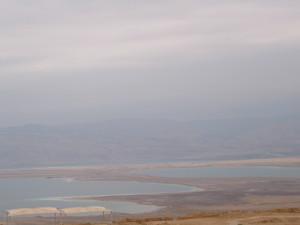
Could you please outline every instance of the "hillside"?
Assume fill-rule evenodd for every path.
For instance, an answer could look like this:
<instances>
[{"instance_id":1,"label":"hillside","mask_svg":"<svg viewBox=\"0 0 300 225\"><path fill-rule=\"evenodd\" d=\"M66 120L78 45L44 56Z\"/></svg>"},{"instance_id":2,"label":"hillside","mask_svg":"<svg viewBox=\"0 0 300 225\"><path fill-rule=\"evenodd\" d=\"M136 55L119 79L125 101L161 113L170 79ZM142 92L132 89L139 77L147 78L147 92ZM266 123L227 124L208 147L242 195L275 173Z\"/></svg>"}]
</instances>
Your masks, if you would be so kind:
<instances>
[{"instance_id":1,"label":"hillside","mask_svg":"<svg viewBox=\"0 0 300 225\"><path fill-rule=\"evenodd\" d=\"M0 163L1 167L23 166L91 164L117 162L158 161L185 160L209 160L262 158L296 156L300 156L300 115L293 115L285 117L268 118L234 119L181 122L172 120L113 120L93 123L64 124L59 126L29 125L14 127L0 128Z\"/></svg>"},{"instance_id":2,"label":"hillside","mask_svg":"<svg viewBox=\"0 0 300 225\"><path fill-rule=\"evenodd\" d=\"M139 215L139 218L126 218L119 220L113 220L113 224L117 225L197 225L201 224L206 225L222 225L226 224L231 225L262 225L260 224L269 225L295 225L300 223L300 217L299 208L276 208L278 209L247 211L242 211L238 210L218 212L205 212L191 213L184 216L174 217L162 216L164 217L145 217L145 215ZM111 220L110 215L104 215L104 223L102 217L99 223L99 216L67 216L62 219L66 224L79 225L105 225L112 224L110 221ZM22 218L12 218L14 224L48 224L53 224L53 217L29 217L25 218ZM4 224L6 223L5 218L0 218L0 222Z\"/></svg>"}]
</instances>

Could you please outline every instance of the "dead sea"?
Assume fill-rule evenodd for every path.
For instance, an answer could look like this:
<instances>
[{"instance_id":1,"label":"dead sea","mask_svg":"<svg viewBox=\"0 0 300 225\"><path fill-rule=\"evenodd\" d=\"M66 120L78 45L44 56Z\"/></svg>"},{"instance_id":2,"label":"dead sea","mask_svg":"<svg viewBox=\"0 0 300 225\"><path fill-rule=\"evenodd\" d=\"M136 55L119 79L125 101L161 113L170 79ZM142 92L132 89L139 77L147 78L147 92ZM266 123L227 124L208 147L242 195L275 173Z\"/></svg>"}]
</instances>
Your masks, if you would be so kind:
<instances>
[{"instance_id":1,"label":"dead sea","mask_svg":"<svg viewBox=\"0 0 300 225\"><path fill-rule=\"evenodd\" d=\"M58 178L67 178L79 181L126 181L144 183L153 183L182 185L201 189L204 191L193 191L173 193L142 193L85 197L80 199L86 201L102 201L102 202L93 202L93 205L100 205L104 201L115 202L122 202L149 205L161 206L160 210L145 213L148 215L181 215L193 211L235 209L260 209L285 206L298 206L300 201L300 178L274 177L207 177L159 177L141 174L133 174L128 172L133 171L138 171L156 168L182 168L215 167L263 166L290 167L300 167L300 158L282 158L280 159L263 159L231 161L205 162L194 162L176 163L154 164L125 165L107 166L77 167L56 167L24 169L14 169L0 170L0 178L45 178L49 177Z\"/></svg>"}]
</instances>

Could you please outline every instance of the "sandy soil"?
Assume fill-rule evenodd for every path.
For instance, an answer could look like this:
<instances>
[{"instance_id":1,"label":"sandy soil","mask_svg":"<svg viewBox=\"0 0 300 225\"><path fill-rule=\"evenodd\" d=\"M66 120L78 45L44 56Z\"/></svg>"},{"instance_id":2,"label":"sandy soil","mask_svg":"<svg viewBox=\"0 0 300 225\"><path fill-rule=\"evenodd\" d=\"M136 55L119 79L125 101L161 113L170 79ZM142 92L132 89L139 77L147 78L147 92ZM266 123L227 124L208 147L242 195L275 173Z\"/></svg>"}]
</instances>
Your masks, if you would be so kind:
<instances>
[{"instance_id":1,"label":"sandy soil","mask_svg":"<svg viewBox=\"0 0 300 225\"><path fill-rule=\"evenodd\" d=\"M128 218L117 221L113 221L113 224L120 225L136 225L140 224L145 225L197 225L201 224L206 225L259 225L300 225L300 208L295 212L279 212L275 210L263 211L227 211L220 213L216 212L204 213L197 213L189 214L183 217L159 217L135 218ZM95 225L112 224L107 221L102 222L102 218L95 216L91 216L87 217L68 217L61 220L57 220L56 224L88 225L93 224ZM42 224L47 225L55 224L53 217L33 217L29 218L19 218L8 221L10 225L38 225ZM0 223L5 223L3 219L0 218Z\"/></svg>"}]
</instances>

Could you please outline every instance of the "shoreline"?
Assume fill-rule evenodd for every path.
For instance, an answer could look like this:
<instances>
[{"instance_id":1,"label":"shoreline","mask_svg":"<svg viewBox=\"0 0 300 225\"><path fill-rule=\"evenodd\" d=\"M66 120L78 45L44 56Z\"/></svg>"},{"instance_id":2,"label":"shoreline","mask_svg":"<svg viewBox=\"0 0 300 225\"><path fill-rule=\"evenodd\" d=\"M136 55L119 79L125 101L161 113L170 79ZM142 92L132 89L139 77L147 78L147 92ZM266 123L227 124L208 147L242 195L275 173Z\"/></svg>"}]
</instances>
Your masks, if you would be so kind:
<instances>
[{"instance_id":1,"label":"shoreline","mask_svg":"<svg viewBox=\"0 0 300 225\"><path fill-rule=\"evenodd\" d=\"M248 160L205 162L188 162L157 164L117 165L110 166L70 167L57 167L22 169L0 169L0 179L9 178L63 178L75 181L125 181L144 182L168 184L182 185L200 189L193 191L173 193L143 194L137 194L110 196L93 196L74 198L74 200L111 201L127 202L164 207L156 211L143 213L144 216L161 216L159 215L174 216L183 215L195 211L206 211L236 209L244 210L267 209L285 206L292 207L300 206L300 178L265 178L261 177L239 178L183 178L159 177L129 173L132 171L136 171L148 169L210 167L263 166L300 167L300 157L294 158L253 159Z\"/></svg>"},{"instance_id":2,"label":"shoreline","mask_svg":"<svg viewBox=\"0 0 300 225\"><path fill-rule=\"evenodd\" d=\"M135 170L140 170L158 168L168 168L205 167L229 167L252 166L265 166L288 167L300 167L300 156L298 157L276 158L250 159L232 160L206 161L196 161L176 162L160 163L156 163L138 164L140 163L133 164L111 165L104 165L82 166L47 166L43 167L21 168L4 168L0 169L0 179L4 171L8 172L11 171L31 171L33 172L49 170L49 171L62 170L74 171L79 169L83 170L90 169L97 169L119 171L124 169L130 171Z\"/></svg>"},{"instance_id":3,"label":"shoreline","mask_svg":"<svg viewBox=\"0 0 300 225\"><path fill-rule=\"evenodd\" d=\"M41 167L21 169L20 168L10 169L0 169L0 179L7 178L64 178L72 180L91 180L93 179L98 180L104 178L108 180L112 180L108 176L113 176L117 174L124 174L129 175L129 172L136 171L153 169L176 168L186 168L209 167L235 167L258 166L292 167L300 167L300 157L295 157L291 158L279 158L257 159L237 160L198 162L182 162L168 163L146 164L115 165L84 166L60 167ZM121 181L124 179L120 178L121 179L114 179L117 181Z\"/></svg>"}]
</instances>

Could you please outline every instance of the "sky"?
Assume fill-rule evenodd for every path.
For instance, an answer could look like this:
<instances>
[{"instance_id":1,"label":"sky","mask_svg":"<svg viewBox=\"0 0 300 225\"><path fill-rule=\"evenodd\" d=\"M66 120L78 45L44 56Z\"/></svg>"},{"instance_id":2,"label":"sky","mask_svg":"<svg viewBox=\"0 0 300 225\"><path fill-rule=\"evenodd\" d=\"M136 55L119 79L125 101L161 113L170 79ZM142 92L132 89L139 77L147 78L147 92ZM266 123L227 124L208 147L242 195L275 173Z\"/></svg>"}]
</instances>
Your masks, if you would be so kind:
<instances>
[{"instance_id":1,"label":"sky","mask_svg":"<svg viewBox=\"0 0 300 225\"><path fill-rule=\"evenodd\" d=\"M74 122L88 122L122 118L135 118L189 120L216 119L217 118L275 116L300 112L300 0L212 0L208 1L196 0L83 0L2 0L0 10L0 126L15 126L32 123L47 124L56 124Z\"/></svg>"}]
</instances>

